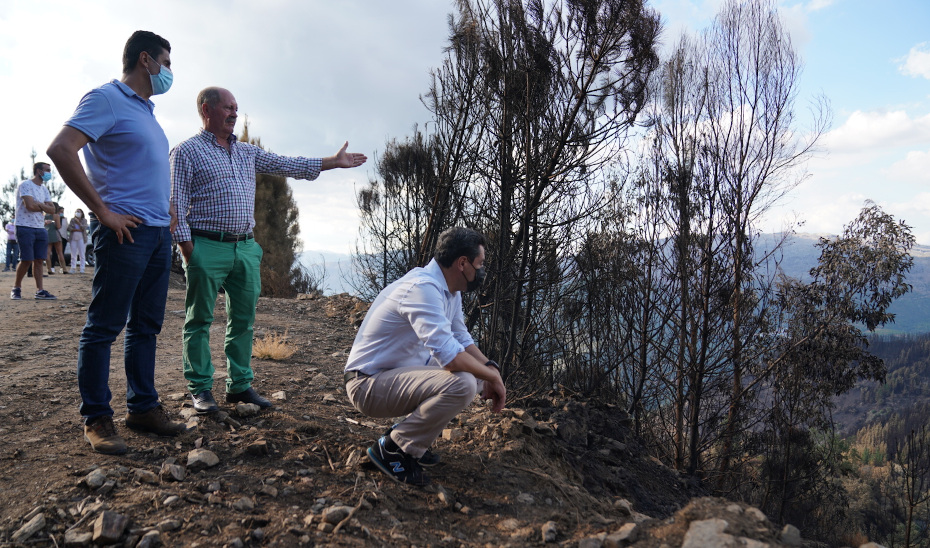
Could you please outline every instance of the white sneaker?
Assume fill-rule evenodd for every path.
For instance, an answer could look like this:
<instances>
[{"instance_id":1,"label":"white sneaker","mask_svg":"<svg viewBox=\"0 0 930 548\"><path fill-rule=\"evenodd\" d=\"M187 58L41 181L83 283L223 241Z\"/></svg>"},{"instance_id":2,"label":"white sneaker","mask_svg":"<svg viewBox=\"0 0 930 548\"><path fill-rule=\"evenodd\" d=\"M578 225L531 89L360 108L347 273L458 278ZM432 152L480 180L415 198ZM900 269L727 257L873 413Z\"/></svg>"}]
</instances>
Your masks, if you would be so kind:
<instances>
[{"instance_id":1,"label":"white sneaker","mask_svg":"<svg viewBox=\"0 0 930 548\"><path fill-rule=\"evenodd\" d=\"M71 274L72 272L72 274L76 272L76 271L73 267L70 271Z\"/></svg>"}]
</instances>

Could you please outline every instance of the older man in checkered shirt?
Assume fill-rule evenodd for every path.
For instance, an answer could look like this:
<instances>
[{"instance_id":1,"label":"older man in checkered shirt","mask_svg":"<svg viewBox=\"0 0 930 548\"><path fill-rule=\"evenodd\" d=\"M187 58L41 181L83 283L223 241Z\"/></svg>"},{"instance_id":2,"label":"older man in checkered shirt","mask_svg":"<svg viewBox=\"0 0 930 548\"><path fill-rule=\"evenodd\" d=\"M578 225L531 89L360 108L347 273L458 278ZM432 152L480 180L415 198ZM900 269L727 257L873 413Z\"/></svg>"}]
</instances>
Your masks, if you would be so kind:
<instances>
[{"instance_id":1,"label":"older man in checkered shirt","mask_svg":"<svg viewBox=\"0 0 930 548\"><path fill-rule=\"evenodd\" d=\"M210 87L198 93L197 106L204 125L200 133L178 145L170 152L172 191L171 202L178 214L178 228L173 234L182 254L187 277L186 316L183 331L183 370L196 410L205 414L219 409L212 394L214 367L211 360L209 336L216 296L220 287L225 290L228 321L225 344L227 362L226 401L252 403L264 408L271 406L270 402L258 394L251 385L254 375L250 365L255 311L261 287L260 276L261 247L253 239L256 174L263 173L309 180L316 179L322 170L359 167L368 159L361 153L346 153L348 142L333 156L325 158L286 157L270 153L250 144L238 142L234 133L238 107L233 94L224 88Z\"/></svg>"}]
</instances>

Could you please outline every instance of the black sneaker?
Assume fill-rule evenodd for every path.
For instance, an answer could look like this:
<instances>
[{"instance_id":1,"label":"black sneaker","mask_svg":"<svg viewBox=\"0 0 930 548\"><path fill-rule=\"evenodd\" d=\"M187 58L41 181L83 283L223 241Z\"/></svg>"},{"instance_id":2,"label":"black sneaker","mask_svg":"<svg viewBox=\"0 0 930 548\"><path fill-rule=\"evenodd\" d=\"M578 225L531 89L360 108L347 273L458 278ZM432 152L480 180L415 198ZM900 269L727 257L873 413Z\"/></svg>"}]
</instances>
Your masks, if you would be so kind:
<instances>
[{"instance_id":1,"label":"black sneaker","mask_svg":"<svg viewBox=\"0 0 930 548\"><path fill-rule=\"evenodd\" d=\"M34 298L37 300L56 300L57 298L56 296L43 289L35 292Z\"/></svg>"},{"instance_id":2,"label":"black sneaker","mask_svg":"<svg viewBox=\"0 0 930 548\"><path fill-rule=\"evenodd\" d=\"M440 462L440 456L432 451L431 448L427 448L426 453L418 459L418 463L422 466L427 467L432 467L438 465ZM396 424L387 430L384 434L386 437L390 435L396 425Z\"/></svg>"},{"instance_id":3,"label":"black sneaker","mask_svg":"<svg viewBox=\"0 0 930 548\"><path fill-rule=\"evenodd\" d=\"M395 451L390 451L385 447L386 437L382 436L372 447L368 448L367 453L371 462L392 479L400 483L405 483L417 486L424 486L430 484L430 479L415 458L408 455L399 448Z\"/></svg>"}]
</instances>

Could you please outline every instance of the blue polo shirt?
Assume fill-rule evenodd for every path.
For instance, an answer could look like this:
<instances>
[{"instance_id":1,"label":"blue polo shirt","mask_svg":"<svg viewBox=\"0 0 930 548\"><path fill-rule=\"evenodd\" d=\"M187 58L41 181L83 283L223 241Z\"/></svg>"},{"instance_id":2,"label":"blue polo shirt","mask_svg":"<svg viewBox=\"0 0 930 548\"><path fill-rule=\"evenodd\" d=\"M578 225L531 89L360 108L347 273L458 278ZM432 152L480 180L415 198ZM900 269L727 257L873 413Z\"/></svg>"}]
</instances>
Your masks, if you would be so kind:
<instances>
[{"instance_id":1,"label":"blue polo shirt","mask_svg":"<svg viewBox=\"0 0 930 548\"><path fill-rule=\"evenodd\" d=\"M169 165L169 145L166 135L154 115L154 102L143 99L124 83L115 79L89 92L83 97L74 113L65 125L81 131L91 140L83 149L89 179L108 208L117 213L134 215L142 219L145 225L162 227L169 225L170 172Z\"/></svg>"}]
</instances>

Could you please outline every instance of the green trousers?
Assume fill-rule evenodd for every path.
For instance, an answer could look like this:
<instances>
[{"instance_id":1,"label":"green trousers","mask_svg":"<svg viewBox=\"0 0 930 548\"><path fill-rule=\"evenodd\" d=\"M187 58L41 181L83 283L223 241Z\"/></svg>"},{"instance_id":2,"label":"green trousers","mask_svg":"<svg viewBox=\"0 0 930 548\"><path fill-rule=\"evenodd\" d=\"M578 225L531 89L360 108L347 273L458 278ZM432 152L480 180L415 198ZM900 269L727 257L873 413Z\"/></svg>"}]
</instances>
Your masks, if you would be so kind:
<instances>
[{"instance_id":1,"label":"green trousers","mask_svg":"<svg viewBox=\"0 0 930 548\"><path fill-rule=\"evenodd\" d=\"M254 377L250 364L252 349L255 312L261 288L260 267L263 250L254 239L237 242L220 242L197 236L193 236L194 245L191 259L185 266L187 281L185 321L183 331L183 371L190 391L195 394L213 388L214 367L211 359L210 340L210 329L213 323L216 298L220 287L224 289L226 296L227 325L224 348L227 361L226 393L238 393L249 388Z\"/></svg>"}]
</instances>

